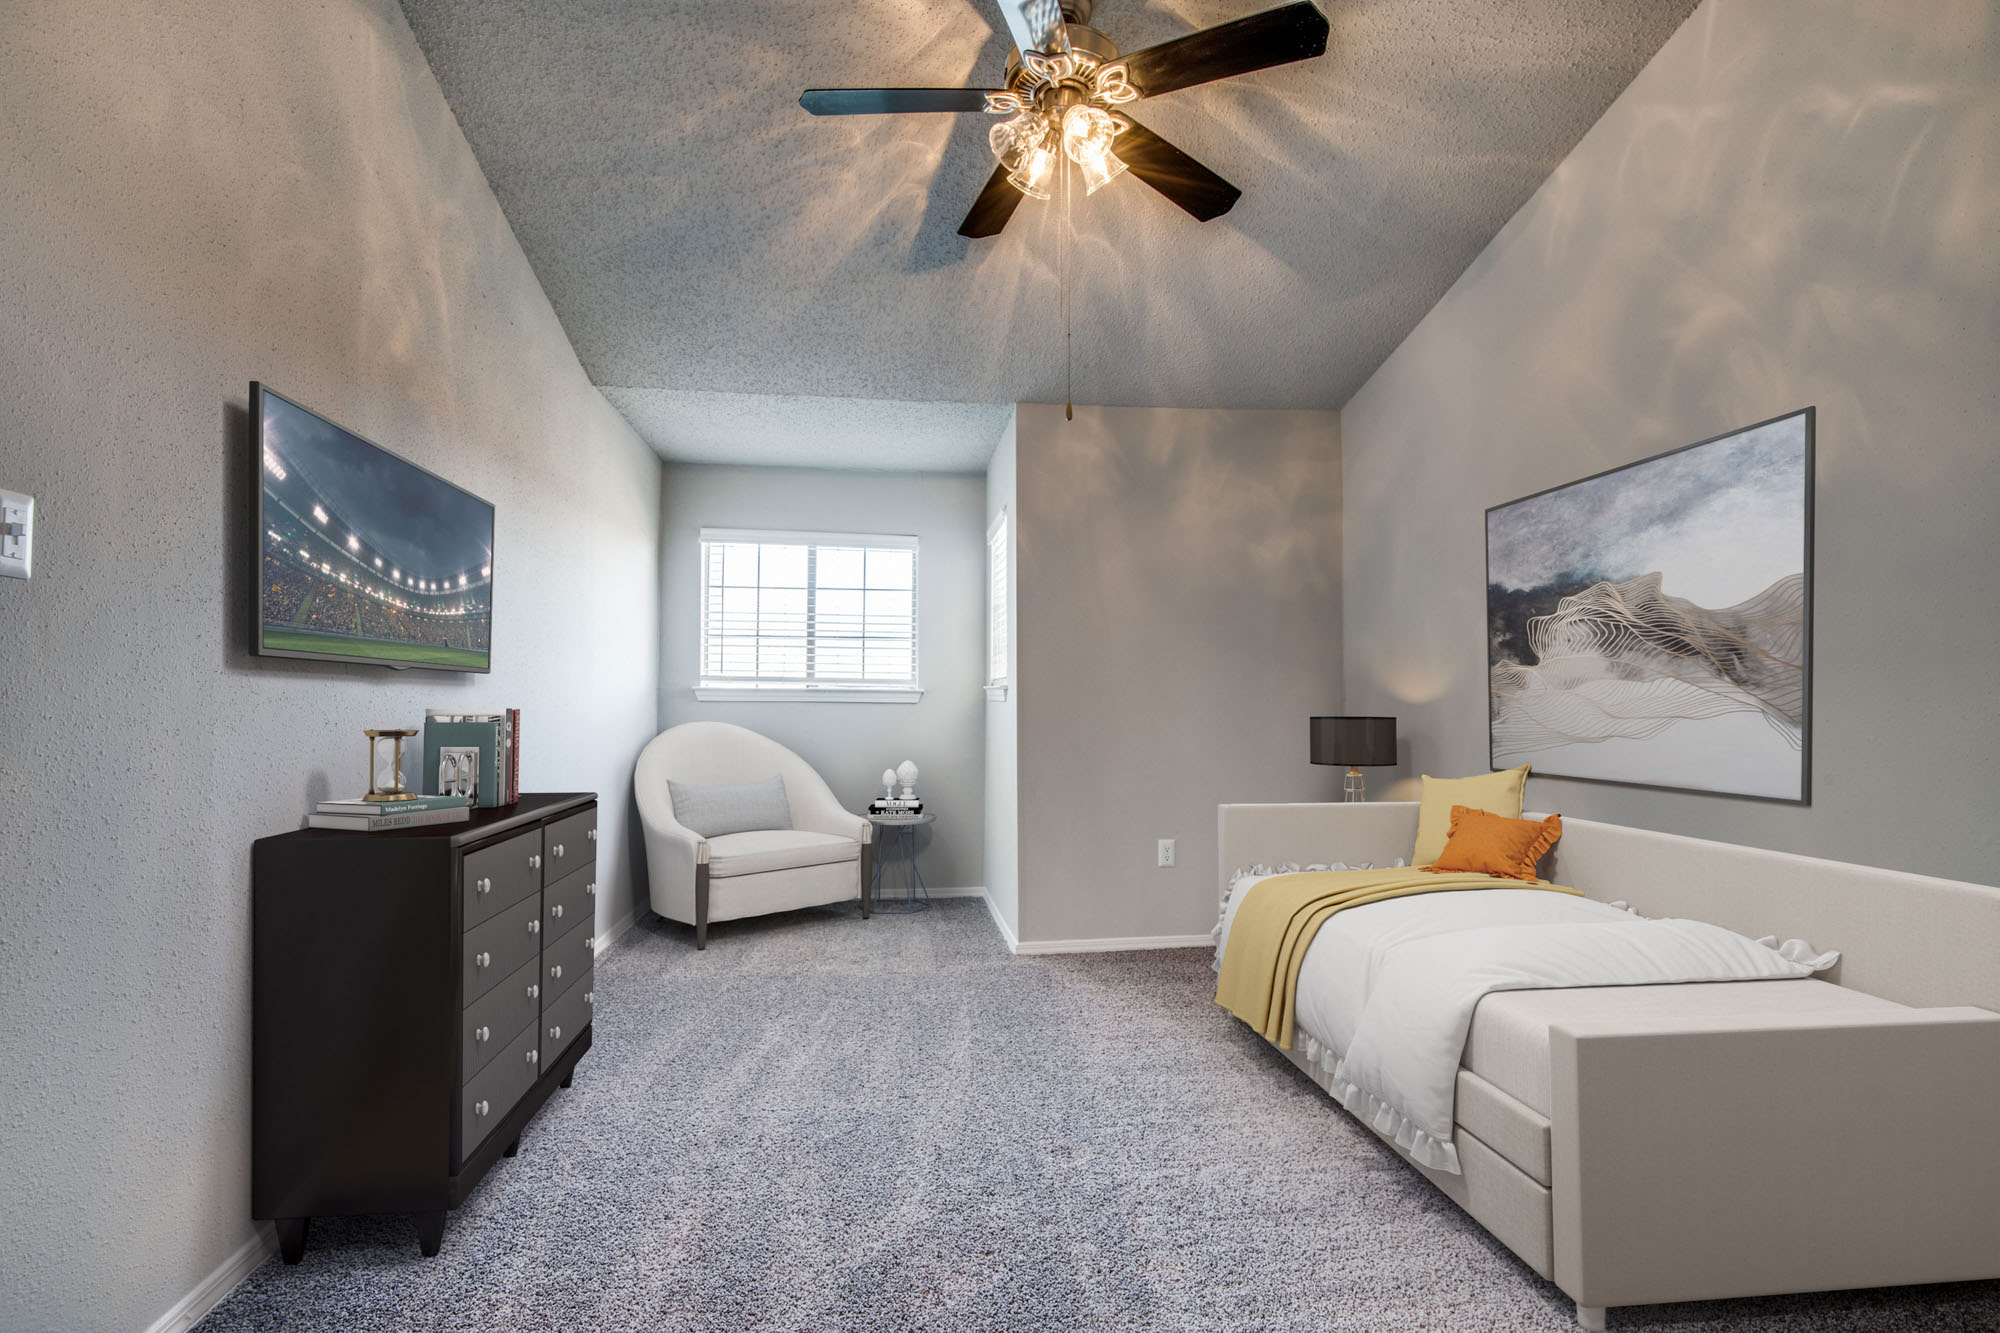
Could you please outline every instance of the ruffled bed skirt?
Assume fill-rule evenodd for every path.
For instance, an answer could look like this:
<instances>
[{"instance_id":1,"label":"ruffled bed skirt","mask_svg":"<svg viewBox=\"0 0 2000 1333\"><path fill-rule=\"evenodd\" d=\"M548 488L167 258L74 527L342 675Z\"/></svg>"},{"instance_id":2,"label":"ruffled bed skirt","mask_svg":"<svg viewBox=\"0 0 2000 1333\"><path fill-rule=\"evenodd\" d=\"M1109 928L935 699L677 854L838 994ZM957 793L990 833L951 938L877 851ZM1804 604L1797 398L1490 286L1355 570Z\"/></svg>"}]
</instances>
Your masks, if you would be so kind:
<instances>
[{"instance_id":1,"label":"ruffled bed skirt","mask_svg":"<svg viewBox=\"0 0 2000 1333\"><path fill-rule=\"evenodd\" d=\"M1295 1025L1294 1054L1300 1058L1316 1083L1350 1112L1404 1150L1414 1161L1429 1168L1455 1175L1462 1173L1454 1143L1439 1140L1414 1125L1406 1115L1344 1077L1341 1053Z\"/></svg>"}]
</instances>

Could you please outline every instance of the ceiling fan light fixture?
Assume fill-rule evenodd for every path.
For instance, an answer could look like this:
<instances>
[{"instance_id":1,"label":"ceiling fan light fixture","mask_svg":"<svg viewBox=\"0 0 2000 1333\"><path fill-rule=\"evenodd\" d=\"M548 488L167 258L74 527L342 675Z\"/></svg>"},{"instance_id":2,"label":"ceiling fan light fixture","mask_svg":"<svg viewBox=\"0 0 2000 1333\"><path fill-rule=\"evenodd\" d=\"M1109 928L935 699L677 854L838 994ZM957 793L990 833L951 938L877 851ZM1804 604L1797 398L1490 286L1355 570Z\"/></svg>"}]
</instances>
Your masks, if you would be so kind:
<instances>
[{"instance_id":1,"label":"ceiling fan light fixture","mask_svg":"<svg viewBox=\"0 0 2000 1333\"><path fill-rule=\"evenodd\" d=\"M1066 154L1081 170L1088 194L1093 194L1129 169L1112 151L1116 136L1124 130L1126 124L1100 107L1086 103L1071 107L1063 116L1062 137Z\"/></svg>"},{"instance_id":2,"label":"ceiling fan light fixture","mask_svg":"<svg viewBox=\"0 0 2000 1333\"><path fill-rule=\"evenodd\" d=\"M1052 197L1051 182L1057 161L1056 151L1044 140L1028 149L1008 176L1008 181L1028 197L1046 201Z\"/></svg>"}]
</instances>

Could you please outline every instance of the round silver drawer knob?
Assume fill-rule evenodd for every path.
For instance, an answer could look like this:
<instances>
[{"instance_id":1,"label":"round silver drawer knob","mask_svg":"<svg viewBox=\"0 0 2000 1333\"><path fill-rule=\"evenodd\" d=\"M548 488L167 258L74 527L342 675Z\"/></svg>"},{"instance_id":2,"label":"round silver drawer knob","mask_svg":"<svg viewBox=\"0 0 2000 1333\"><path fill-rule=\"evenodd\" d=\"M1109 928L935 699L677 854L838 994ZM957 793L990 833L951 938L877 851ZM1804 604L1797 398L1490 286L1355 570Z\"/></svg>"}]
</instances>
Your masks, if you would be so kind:
<instances>
[{"instance_id":1,"label":"round silver drawer knob","mask_svg":"<svg viewBox=\"0 0 2000 1333\"><path fill-rule=\"evenodd\" d=\"M595 842L597 839L597 830L594 828L588 830L586 836L588 841Z\"/></svg>"},{"instance_id":2,"label":"round silver drawer knob","mask_svg":"<svg viewBox=\"0 0 2000 1333\"><path fill-rule=\"evenodd\" d=\"M476 892L481 895L489 894L491 890L491 879L488 877L482 877L476 883Z\"/></svg>"},{"instance_id":3,"label":"round silver drawer knob","mask_svg":"<svg viewBox=\"0 0 2000 1333\"><path fill-rule=\"evenodd\" d=\"M538 983L531 983L526 987L527 997L533 999L539 997L539 987Z\"/></svg>"},{"instance_id":4,"label":"round silver drawer knob","mask_svg":"<svg viewBox=\"0 0 2000 1333\"><path fill-rule=\"evenodd\" d=\"M586 1006L594 1006L594 992L590 991L585 991L583 998Z\"/></svg>"},{"instance_id":5,"label":"round silver drawer knob","mask_svg":"<svg viewBox=\"0 0 2000 1333\"><path fill-rule=\"evenodd\" d=\"M553 919L561 919L564 914L564 906L561 904L557 904L551 907L550 913Z\"/></svg>"},{"instance_id":6,"label":"round silver drawer knob","mask_svg":"<svg viewBox=\"0 0 2000 1333\"><path fill-rule=\"evenodd\" d=\"M552 848L552 852L555 857L560 858L564 856L564 846L561 844L555 844Z\"/></svg>"},{"instance_id":7,"label":"round silver drawer knob","mask_svg":"<svg viewBox=\"0 0 2000 1333\"><path fill-rule=\"evenodd\" d=\"M560 1040L562 1035L562 1028L558 1025L550 1028L550 1036L551 1040Z\"/></svg>"},{"instance_id":8,"label":"round silver drawer knob","mask_svg":"<svg viewBox=\"0 0 2000 1333\"><path fill-rule=\"evenodd\" d=\"M481 1026L475 1030L475 1040L480 1043L483 1043L490 1039L490 1028L486 1026Z\"/></svg>"},{"instance_id":9,"label":"round silver drawer knob","mask_svg":"<svg viewBox=\"0 0 2000 1333\"><path fill-rule=\"evenodd\" d=\"M532 1065L538 1063L538 1051L531 1049L525 1052L525 1063Z\"/></svg>"},{"instance_id":10,"label":"round silver drawer knob","mask_svg":"<svg viewBox=\"0 0 2000 1333\"><path fill-rule=\"evenodd\" d=\"M552 979L560 979L562 975L562 967L559 965L555 965L550 968Z\"/></svg>"},{"instance_id":11,"label":"round silver drawer knob","mask_svg":"<svg viewBox=\"0 0 2000 1333\"><path fill-rule=\"evenodd\" d=\"M476 1102L474 1108L476 1116L484 1118L489 1112L490 1106L489 1101L483 1100Z\"/></svg>"},{"instance_id":12,"label":"round silver drawer knob","mask_svg":"<svg viewBox=\"0 0 2000 1333\"><path fill-rule=\"evenodd\" d=\"M481 952L475 956L475 961L476 967L483 969L489 966L491 962L491 956L489 952Z\"/></svg>"},{"instance_id":13,"label":"round silver drawer knob","mask_svg":"<svg viewBox=\"0 0 2000 1333\"><path fill-rule=\"evenodd\" d=\"M537 869L541 868L541 856L538 854L531 854L528 858L528 864L531 869Z\"/></svg>"},{"instance_id":14,"label":"round silver drawer knob","mask_svg":"<svg viewBox=\"0 0 2000 1333\"><path fill-rule=\"evenodd\" d=\"M541 924L538 918L527 922L527 931L531 934L539 934Z\"/></svg>"},{"instance_id":15,"label":"round silver drawer knob","mask_svg":"<svg viewBox=\"0 0 2000 1333\"><path fill-rule=\"evenodd\" d=\"M595 936L591 937L588 937L585 942L586 947L594 950L596 945Z\"/></svg>"},{"instance_id":16,"label":"round silver drawer knob","mask_svg":"<svg viewBox=\"0 0 2000 1333\"><path fill-rule=\"evenodd\" d=\"M587 884L586 892L588 896L595 896L597 890L597 886L595 882Z\"/></svg>"}]
</instances>

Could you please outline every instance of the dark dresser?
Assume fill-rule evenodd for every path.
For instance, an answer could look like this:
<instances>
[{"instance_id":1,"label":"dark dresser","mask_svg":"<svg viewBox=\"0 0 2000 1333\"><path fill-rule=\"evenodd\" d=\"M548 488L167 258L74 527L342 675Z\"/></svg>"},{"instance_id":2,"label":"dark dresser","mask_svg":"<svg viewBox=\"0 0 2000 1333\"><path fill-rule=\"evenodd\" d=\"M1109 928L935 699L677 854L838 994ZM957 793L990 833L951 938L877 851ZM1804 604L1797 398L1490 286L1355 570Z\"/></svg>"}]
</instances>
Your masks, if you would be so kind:
<instances>
[{"instance_id":1,"label":"dark dresser","mask_svg":"<svg viewBox=\"0 0 2000 1333\"><path fill-rule=\"evenodd\" d=\"M512 807L475 810L467 823L373 833L301 830L257 841L253 851L253 1217L276 1221L285 1261L298 1262L313 1215L414 1213L424 1255L439 1249L446 1213L463 1201L498 1157L513 1154L523 1128L573 1070L591 1043L597 832L595 795L526 794Z\"/></svg>"}]
</instances>

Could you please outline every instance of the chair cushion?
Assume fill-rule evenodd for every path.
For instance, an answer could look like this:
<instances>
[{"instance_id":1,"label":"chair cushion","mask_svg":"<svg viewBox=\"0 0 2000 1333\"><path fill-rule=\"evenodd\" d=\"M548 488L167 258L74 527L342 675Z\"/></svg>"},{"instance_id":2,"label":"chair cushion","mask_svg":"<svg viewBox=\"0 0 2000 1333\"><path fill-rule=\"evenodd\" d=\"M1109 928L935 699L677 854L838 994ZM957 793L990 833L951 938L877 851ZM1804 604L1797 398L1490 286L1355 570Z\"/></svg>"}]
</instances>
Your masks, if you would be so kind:
<instances>
[{"instance_id":1,"label":"chair cushion","mask_svg":"<svg viewBox=\"0 0 2000 1333\"><path fill-rule=\"evenodd\" d=\"M668 786L676 821L701 837L709 838L755 830L790 830L793 823L782 777L774 776L760 781L731 785L698 786L669 781Z\"/></svg>"},{"instance_id":2,"label":"chair cushion","mask_svg":"<svg viewBox=\"0 0 2000 1333\"><path fill-rule=\"evenodd\" d=\"M708 839L710 879L753 874L855 860L860 856L860 843L856 839L802 830L785 829L738 832Z\"/></svg>"}]
</instances>

